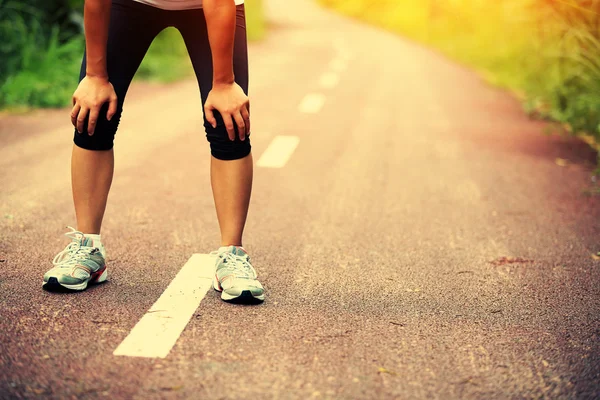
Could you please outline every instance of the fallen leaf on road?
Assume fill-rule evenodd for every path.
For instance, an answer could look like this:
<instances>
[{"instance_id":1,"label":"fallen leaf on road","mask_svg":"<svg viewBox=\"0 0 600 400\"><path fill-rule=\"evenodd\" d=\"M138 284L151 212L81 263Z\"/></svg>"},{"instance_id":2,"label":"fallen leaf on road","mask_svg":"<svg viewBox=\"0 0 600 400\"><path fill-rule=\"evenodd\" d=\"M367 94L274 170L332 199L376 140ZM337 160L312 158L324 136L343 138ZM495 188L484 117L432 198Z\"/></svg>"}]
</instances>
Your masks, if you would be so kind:
<instances>
[{"instance_id":1,"label":"fallen leaf on road","mask_svg":"<svg viewBox=\"0 0 600 400\"><path fill-rule=\"evenodd\" d=\"M181 385L177 385L179 386L165 387L164 387L159 388L163 391L177 391L182 389L184 387Z\"/></svg>"},{"instance_id":2,"label":"fallen leaf on road","mask_svg":"<svg viewBox=\"0 0 600 400\"><path fill-rule=\"evenodd\" d=\"M474 377L469 377L462 380L455 383L455 384L460 385L472 384L473 385L478 386L478 385L474 380L473 381Z\"/></svg>"},{"instance_id":3,"label":"fallen leaf on road","mask_svg":"<svg viewBox=\"0 0 600 400\"><path fill-rule=\"evenodd\" d=\"M395 372L382 367L379 367L378 369L378 373L384 373L396 376L399 375Z\"/></svg>"},{"instance_id":4,"label":"fallen leaf on road","mask_svg":"<svg viewBox=\"0 0 600 400\"><path fill-rule=\"evenodd\" d=\"M597 261L600 260L600 252L596 253L598 254L594 254L590 255L593 257L591 258Z\"/></svg>"},{"instance_id":5,"label":"fallen leaf on road","mask_svg":"<svg viewBox=\"0 0 600 400\"><path fill-rule=\"evenodd\" d=\"M520 257L513 258L511 257L501 257L489 262L491 264L497 266L509 264L520 263L518 264L527 263L533 263L534 261L532 260L524 259Z\"/></svg>"},{"instance_id":6,"label":"fallen leaf on road","mask_svg":"<svg viewBox=\"0 0 600 400\"><path fill-rule=\"evenodd\" d=\"M565 167L569 165L569 161L566 159L560 158L556 158L555 160L555 164L561 167Z\"/></svg>"},{"instance_id":7,"label":"fallen leaf on road","mask_svg":"<svg viewBox=\"0 0 600 400\"><path fill-rule=\"evenodd\" d=\"M26 386L26 391L32 393L39 395L45 394L47 392L46 389L38 388L33 388L29 386Z\"/></svg>"}]
</instances>

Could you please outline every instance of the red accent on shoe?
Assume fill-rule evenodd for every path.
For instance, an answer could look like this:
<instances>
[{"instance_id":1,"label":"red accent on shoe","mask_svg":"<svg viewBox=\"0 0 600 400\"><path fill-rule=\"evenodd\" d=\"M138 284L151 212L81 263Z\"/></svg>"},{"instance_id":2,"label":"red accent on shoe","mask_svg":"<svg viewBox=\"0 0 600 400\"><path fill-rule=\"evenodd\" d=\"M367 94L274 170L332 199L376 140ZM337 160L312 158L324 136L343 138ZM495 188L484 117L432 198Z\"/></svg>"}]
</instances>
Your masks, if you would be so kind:
<instances>
[{"instance_id":1,"label":"red accent on shoe","mask_svg":"<svg viewBox=\"0 0 600 400\"><path fill-rule=\"evenodd\" d=\"M91 275L90 281L92 282L96 282L100 277L106 269L106 265L104 265L101 269L95 272Z\"/></svg>"}]
</instances>

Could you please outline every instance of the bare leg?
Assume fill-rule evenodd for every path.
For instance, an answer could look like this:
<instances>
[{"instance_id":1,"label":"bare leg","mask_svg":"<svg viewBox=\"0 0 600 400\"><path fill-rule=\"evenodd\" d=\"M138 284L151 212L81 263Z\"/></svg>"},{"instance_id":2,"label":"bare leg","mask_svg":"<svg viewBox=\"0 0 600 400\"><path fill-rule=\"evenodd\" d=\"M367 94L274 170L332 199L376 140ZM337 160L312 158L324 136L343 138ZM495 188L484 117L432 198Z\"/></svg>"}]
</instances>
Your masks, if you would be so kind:
<instances>
[{"instance_id":1,"label":"bare leg","mask_svg":"<svg viewBox=\"0 0 600 400\"><path fill-rule=\"evenodd\" d=\"M231 245L242 246L242 237L248 211L252 187L253 171L253 164L252 153L244 158L237 160L221 160L211 157L211 182L217 215L221 232L221 245L226 246Z\"/></svg>"},{"instance_id":2,"label":"bare leg","mask_svg":"<svg viewBox=\"0 0 600 400\"><path fill-rule=\"evenodd\" d=\"M107 151L91 151L73 145L71 168L73 197L77 221L77 229L84 233L95 234L99 234L107 202L108 195L112 181L114 168L114 153L112 149Z\"/></svg>"}]
</instances>

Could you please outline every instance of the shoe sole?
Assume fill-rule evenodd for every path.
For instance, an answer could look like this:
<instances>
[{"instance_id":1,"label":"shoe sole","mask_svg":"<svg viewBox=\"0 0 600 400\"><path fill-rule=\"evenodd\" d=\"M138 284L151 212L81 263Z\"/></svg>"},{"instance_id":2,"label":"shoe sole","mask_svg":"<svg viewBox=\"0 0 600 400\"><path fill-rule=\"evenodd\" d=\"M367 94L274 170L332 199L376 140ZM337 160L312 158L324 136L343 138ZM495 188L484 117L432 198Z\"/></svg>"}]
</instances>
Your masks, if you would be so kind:
<instances>
[{"instance_id":1,"label":"shoe sole","mask_svg":"<svg viewBox=\"0 0 600 400\"><path fill-rule=\"evenodd\" d=\"M98 284L106 281L108 276L106 267L101 271L95 273L88 279L79 284L70 285L66 284L61 284L56 277L49 278L48 283L44 281L42 287L46 290L56 292L74 292L81 291L85 290L88 286L88 284Z\"/></svg>"},{"instance_id":2,"label":"shoe sole","mask_svg":"<svg viewBox=\"0 0 600 400\"><path fill-rule=\"evenodd\" d=\"M213 278L213 287L217 292L221 292L221 299L228 303L239 304L259 304L263 302L265 298L264 293L259 295L255 295L249 290L243 290L237 295L233 295L225 292L216 278Z\"/></svg>"}]
</instances>

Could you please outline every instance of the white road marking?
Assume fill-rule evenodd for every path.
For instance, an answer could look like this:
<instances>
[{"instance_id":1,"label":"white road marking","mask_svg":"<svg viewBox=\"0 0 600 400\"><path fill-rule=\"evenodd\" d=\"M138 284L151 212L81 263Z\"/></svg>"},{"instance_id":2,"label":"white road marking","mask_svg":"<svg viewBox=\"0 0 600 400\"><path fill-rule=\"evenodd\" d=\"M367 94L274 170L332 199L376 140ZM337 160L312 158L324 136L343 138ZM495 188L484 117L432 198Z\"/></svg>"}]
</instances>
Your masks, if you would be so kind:
<instances>
[{"instance_id":1,"label":"white road marking","mask_svg":"<svg viewBox=\"0 0 600 400\"><path fill-rule=\"evenodd\" d=\"M215 269L215 257L207 254L194 254L186 263L156 302L135 326L130 333L116 349L113 354L117 356L145 357L150 358L165 358L169 353L207 292L212 286L212 280Z\"/></svg>"},{"instance_id":2,"label":"white road marking","mask_svg":"<svg viewBox=\"0 0 600 400\"><path fill-rule=\"evenodd\" d=\"M345 70L347 66L347 62L345 59L339 58L335 58L330 62L329 67L329 68L333 70L333 71L340 72Z\"/></svg>"},{"instance_id":3,"label":"white road marking","mask_svg":"<svg viewBox=\"0 0 600 400\"><path fill-rule=\"evenodd\" d=\"M316 113L320 111L324 104L326 99L325 95L320 93L308 93L302 100L299 106L299 111L303 113Z\"/></svg>"},{"instance_id":4,"label":"white road marking","mask_svg":"<svg viewBox=\"0 0 600 400\"><path fill-rule=\"evenodd\" d=\"M319 80L321 86L327 89L331 89L337 85L340 79L338 74L334 72L326 72L321 76L320 81Z\"/></svg>"},{"instance_id":5,"label":"white road marking","mask_svg":"<svg viewBox=\"0 0 600 400\"><path fill-rule=\"evenodd\" d=\"M288 161L298 145L299 141L299 138L295 136L276 136L273 140L258 161L256 165L259 167L272 168L282 168Z\"/></svg>"}]
</instances>

